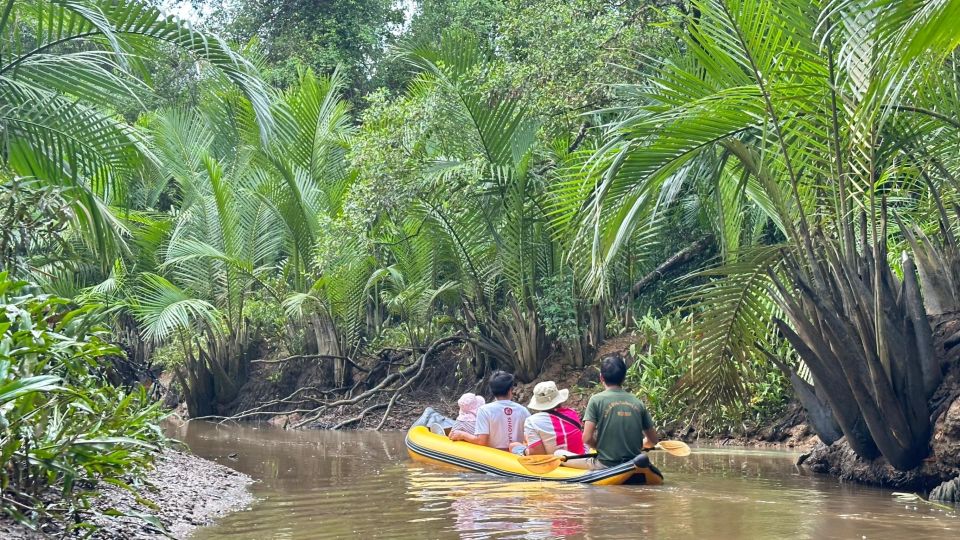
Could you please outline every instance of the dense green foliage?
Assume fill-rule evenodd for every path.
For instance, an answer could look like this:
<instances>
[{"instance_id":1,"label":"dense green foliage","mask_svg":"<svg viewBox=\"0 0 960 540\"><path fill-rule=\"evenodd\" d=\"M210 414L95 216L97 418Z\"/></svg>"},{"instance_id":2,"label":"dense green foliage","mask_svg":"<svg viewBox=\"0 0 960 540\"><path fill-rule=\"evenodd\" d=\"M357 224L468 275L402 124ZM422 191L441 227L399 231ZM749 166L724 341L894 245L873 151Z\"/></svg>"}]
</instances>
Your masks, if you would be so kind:
<instances>
[{"instance_id":1,"label":"dense green foliage","mask_svg":"<svg viewBox=\"0 0 960 540\"><path fill-rule=\"evenodd\" d=\"M679 44L650 61L653 72L632 89L609 128L608 140L570 182L562 210L585 226L579 242L592 251L594 282L605 283L627 240L649 228L663 211L686 204L680 197L694 191L723 256L723 266L701 274L711 279L689 298L697 304L690 370L695 391L704 401L732 401L747 395L743 372L761 353L789 373L807 409L824 411L821 436L832 441L842 433L861 456L884 456L901 470L914 467L927 455L930 432L928 404L944 369L933 350L934 333L927 320L952 312L953 278L934 278L955 264L952 226L944 208L956 201L958 84L954 53L960 39L946 21L960 10L956 2L931 3L839 1L821 5L804 1L721 0L693 2L696 13L678 33ZM776 356L776 342L786 338L800 355L803 365Z\"/></svg>"},{"instance_id":2,"label":"dense green foliage","mask_svg":"<svg viewBox=\"0 0 960 540\"><path fill-rule=\"evenodd\" d=\"M159 197L152 181L163 167L146 144L142 133L119 117L120 108L149 95L144 57L169 48L191 57L208 78L230 81L245 97L259 128L258 137L268 137L274 126L265 87L255 75L252 65L221 41L138 1L8 1L0 11L0 136L3 142L0 235L0 302L4 308L0 326L0 490L4 512L31 525L52 518L71 527L88 528L90 485L105 481L127 488L127 480L139 478L164 440L157 424L163 414L142 388L117 387L112 358L123 354L97 322L115 323L115 310L100 310L78 295L91 279L101 275L115 257L132 255L124 211L135 201ZM75 298L52 297L9 277L10 271Z\"/></svg>"},{"instance_id":3,"label":"dense green foliage","mask_svg":"<svg viewBox=\"0 0 960 540\"><path fill-rule=\"evenodd\" d=\"M688 394L677 390L691 384L691 355L696 349L689 329L694 323L695 315L691 314L682 319L673 316L655 317L648 314L636 321L636 331L642 339L641 345L631 345L630 353L636 360L629 370L626 383L629 388L644 398L651 411L656 411L664 430L685 435L692 429L699 436L732 435L750 433L775 421L789 399L789 383L782 373L771 369L759 358L750 365L742 366L739 372L743 385L749 389L750 400L736 400L724 401L712 407L704 407Z\"/></svg>"},{"instance_id":4,"label":"dense green foliage","mask_svg":"<svg viewBox=\"0 0 960 540\"><path fill-rule=\"evenodd\" d=\"M956 244L947 211L957 200L960 87L955 58L960 2L711 0L680 1L427 0L409 5L377 0L314 3L236 2L200 24L242 42L238 48L135 0L9 0L0 20L0 135L3 139L0 232L0 267L77 303L104 303L113 339L139 363L158 357L173 372L193 417L234 413L255 360L265 355L314 357L327 392L354 391L356 360L386 347L420 352L451 335L466 343L476 377L500 367L532 382L550 362L584 367L608 336L633 332L641 343L629 379L665 425L716 433L769 421L784 404L787 379L827 441L846 434L859 453L909 468L925 456L930 428L926 403L940 379L930 323L955 308ZM101 380L101 359L70 368L74 358L97 359L109 346L61 327L47 311L40 316L57 336L33 363L9 364L4 380L32 391L10 395L3 419L22 424L20 404L48 395L49 414L35 413L53 425L78 394L93 396L73 427L92 439L117 436L145 443L156 411ZM30 504L33 487L110 472L106 458L51 429L56 456L71 456L61 470L31 472L17 481L20 504ZM143 460L146 452L127 440L124 459ZM118 416L94 425L110 404L125 404Z\"/></svg>"},{"instance_id":5,"label":"dense green foliage","mask_svg":"<svg viewBox=\"0 0 960 540\"><path fill-rule=\"evenodd\" d=\"M353 84L351 91L361 93L376 85L385 76L377 69L396 37L396 30L402 26L404 17L400 4L391 0L328 0L320 2L310 1L243 0L234 2L216 2L211 10L214 25L222 30L223 35L241 43L256 39L260 53L266 64L266 79L283 88L296 85L299 69L310 68L322 72L328 72L339 66L345 70Z\"/></svg>"},{"instance_id":6,"label":"dense green foliage","mask_svg":"<svg viewBox=\"0 0 960 540\"><path fill-rule=\"evenodd\" d=\"M103 310L90 304L78 309L65 299L38 294L23 282L11 280L6 272L0 272L0 401L0 489L4 510L20 520L30 521L51 516L65 522L84 523L88 517L85 501L92 493L86 486L102 481L130 489L129 482L149 464L165 439L157 424L164 414L159 404L150 399L142 386L127 389L111 386L105 373L112 367L109 358L123 353L107 341L111 336L95 322L103 317ZM51 505L47 504L50 488L58 491L63 499Z\"/></svg>"}]
</instances>

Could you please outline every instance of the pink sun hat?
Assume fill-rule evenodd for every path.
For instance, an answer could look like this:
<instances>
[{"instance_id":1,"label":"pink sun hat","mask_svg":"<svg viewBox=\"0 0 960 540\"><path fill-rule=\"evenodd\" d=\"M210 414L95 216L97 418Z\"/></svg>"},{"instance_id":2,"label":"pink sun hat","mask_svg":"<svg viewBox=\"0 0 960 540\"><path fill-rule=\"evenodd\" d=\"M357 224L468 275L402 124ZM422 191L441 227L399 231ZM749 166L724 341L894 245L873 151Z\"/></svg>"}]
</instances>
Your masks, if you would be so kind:
<instances>
[{"instance_id":1,"label":"pink sun hat","mask_svg":"<svg viewBox=\"0 0 960 540\"><path fill-rule=\"evenodd\" d=\"M471 393L465 393L458 401L460 412L456 420L464 422L476 420L476 413L478 408L486 403L484 397Z\"/></svg>"}]
</instances>

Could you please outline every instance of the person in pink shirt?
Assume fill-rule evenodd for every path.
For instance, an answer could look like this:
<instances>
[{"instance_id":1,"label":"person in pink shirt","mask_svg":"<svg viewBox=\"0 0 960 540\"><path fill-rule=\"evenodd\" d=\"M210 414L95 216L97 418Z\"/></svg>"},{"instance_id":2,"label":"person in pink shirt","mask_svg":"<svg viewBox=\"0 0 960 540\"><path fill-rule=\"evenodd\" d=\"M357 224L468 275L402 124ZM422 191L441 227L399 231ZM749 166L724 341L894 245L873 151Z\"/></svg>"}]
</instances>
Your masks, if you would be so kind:
<instances>
[{"instance_id":1,"label":"person in pink shirt","mask_svg":"<svg viewBox=\"0 0 960 540\"><path fill-rule=\"evenodd\" d=\"M559 389L554 381L546 381L536 384L528 408L537 412L528 417L524 423L524 434L527 444L523 451L523 455L534 455L564 453L571 455L586 453L582 435L582 423L576 411L562 405L569 398L569 390Z\"/></svg>"}]
</instances>

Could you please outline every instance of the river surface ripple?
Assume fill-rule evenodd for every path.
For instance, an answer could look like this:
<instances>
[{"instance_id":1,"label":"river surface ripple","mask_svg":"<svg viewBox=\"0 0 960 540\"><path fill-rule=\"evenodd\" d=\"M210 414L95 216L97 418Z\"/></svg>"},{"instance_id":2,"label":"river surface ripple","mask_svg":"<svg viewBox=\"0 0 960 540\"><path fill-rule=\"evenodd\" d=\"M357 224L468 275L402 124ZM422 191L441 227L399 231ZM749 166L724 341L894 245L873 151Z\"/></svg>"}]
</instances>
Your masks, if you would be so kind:
<instances>
[{"instance_id":1,"label":"river surface ripple","mask_svg":"<svg viewBox=\"0 0 960 540\"><path fill-rule=\"evenodd\" d=\"M171 435L187 443L194 452L257 478L252 490L258 500L248 510L229 515L214 526L197 530L195 539L423 538L568 538L745 539L800 538L823 539L960 539L960 515L923 504L905 503L892 496L890 490L841 484L833 478L802 473L793 464L798 454L788 452L698 448L686 459L655 453L652 458L665 475L664 486L593 486L511 481L412 462L407 455L402 433L307 431L284 431L270 427L224 426L194 422L171 430Z\"/></svg>"}]
</instances>

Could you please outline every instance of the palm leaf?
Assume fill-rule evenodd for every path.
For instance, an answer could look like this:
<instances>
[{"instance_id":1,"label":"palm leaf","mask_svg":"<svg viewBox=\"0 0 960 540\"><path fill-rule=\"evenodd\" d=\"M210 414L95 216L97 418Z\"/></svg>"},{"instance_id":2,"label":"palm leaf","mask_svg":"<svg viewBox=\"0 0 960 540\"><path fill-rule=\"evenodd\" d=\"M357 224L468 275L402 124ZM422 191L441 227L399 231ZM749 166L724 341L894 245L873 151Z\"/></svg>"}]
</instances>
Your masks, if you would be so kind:
<instances>
[{"instance_id":1,"label":"palm leaf","mask_svg":"<svg viewBox=\"0 0 960 540\"><path fill-rule=\"evenodd\" d=\"M144 339L162 341L175 331L182 330L209 329L219 332L221 317L219 311L210 303L192 296L161 276L147 273L141 277L141 284L137 287L136 302L131 308L143 326Z\"/></svg>"},{"instance_id":2,"label":"palm leaf","mask_svg":"<svg viewBox=\"0 0 960 540\"><path fill-rule=\"evenodd\" d=\"M679 383L682 390L694 395L700 403L728 403L744 399L747 394L746 382L743 378L744 365L755 352L755 344L767 342L772 329L770 321L777 312L769 294L770 275L781 261L780 245L753 249L739 255L735 261L715 269L699 272L697 276L711 279L704 285L699 286L685 296L695 314L689 331L693 343L689 370Z\"/></svg>"}]
</instances>

